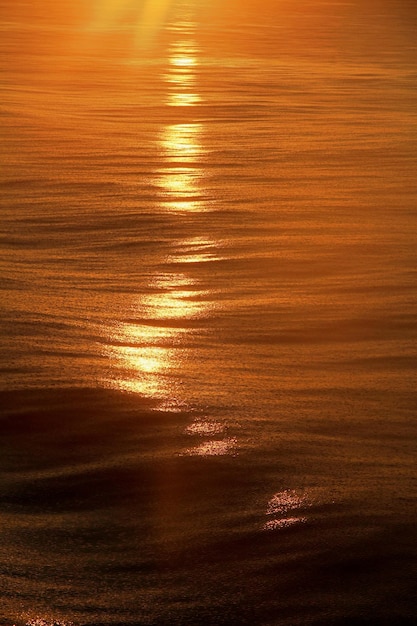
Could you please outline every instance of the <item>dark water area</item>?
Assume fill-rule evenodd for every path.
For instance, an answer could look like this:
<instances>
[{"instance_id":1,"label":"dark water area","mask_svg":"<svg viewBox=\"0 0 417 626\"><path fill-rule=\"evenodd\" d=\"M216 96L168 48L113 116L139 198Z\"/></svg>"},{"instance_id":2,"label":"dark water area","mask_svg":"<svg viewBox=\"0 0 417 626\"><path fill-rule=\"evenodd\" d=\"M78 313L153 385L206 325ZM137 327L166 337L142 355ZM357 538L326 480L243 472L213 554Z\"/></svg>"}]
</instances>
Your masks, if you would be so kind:
<instances>
[{"instance_id":1,"label":"dark water area","mask_svg":"<svg viewBox=\"0 0 417 626\"><path fill-rule=\"evenodd\" d=\"M416 250L417 10L414 2L387 0L340 1L167 0L64 2L18 0L0 5L1 106L0 357L0 522L0 626L88 626L249 625L282 626L413 625L417 622L416 443Z\"/></svg>"}]
</instances>

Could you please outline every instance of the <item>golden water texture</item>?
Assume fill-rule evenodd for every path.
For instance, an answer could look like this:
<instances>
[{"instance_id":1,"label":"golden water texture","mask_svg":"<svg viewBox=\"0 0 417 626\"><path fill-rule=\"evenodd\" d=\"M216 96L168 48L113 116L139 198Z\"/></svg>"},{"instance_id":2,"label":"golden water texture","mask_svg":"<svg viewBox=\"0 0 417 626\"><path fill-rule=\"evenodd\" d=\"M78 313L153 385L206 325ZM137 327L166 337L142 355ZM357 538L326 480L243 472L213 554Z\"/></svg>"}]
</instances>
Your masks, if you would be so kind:
<instances>
[{"instance_id":1,"label":"golden water texture","mask_svg":"<svg viewBox=\"0 0 417 626\"><path fill-rule=\"evenodd\" d=\"M1 212L0 442L2 544L0 548L0 626L207 625L410 625L417 620L413 596L416 567L416 255L417 7L412 0L136 0L3 0L0 5L1 113Z\"/></svg>"}]
</instances>

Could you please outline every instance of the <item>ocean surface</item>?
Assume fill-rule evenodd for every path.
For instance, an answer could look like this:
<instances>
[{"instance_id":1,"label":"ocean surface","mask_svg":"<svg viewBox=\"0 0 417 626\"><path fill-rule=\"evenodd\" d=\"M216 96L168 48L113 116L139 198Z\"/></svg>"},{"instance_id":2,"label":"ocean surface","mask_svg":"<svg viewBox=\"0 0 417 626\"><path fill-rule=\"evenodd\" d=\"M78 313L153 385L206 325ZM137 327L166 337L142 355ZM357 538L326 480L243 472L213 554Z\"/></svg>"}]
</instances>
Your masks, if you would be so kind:
<instances>
[{"instance_id":1,"label":"ocean surface","mask_svg":"<svg viewBox=\"0 0 417 626\"><path fill-rule=\"evenodd\" d=\"M1 115L0 529L0 625L5 626L411 626L417 623L417 396L417 4L412 0L136 0L2 0L0 7Z\"/></svg>"}]
</instances>

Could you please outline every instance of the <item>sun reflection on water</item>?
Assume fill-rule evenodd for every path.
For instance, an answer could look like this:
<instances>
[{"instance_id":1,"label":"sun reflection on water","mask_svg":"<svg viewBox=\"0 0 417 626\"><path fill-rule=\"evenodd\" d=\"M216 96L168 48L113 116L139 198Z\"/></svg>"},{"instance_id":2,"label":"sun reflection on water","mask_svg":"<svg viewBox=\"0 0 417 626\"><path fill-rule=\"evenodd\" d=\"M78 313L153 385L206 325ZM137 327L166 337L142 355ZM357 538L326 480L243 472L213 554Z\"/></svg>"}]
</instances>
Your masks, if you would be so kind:
<instances>
[{"instance_id":1,"label":"sun reflection on water","mask_svg":"<svg viewBox=\"0 0 417 626\"><path fill-rule=\"evenodd\" d=\"M171 124L164 127L160 142L164 155L165 160L170 161L175 161L179 160L184 161L188 158L191 161L196 161L198 156L202 155L201 135L203 128L202 124L198 123L181 123L179 124Z\"/></svg>"},{"instance_id":2,"label":"sun reflection on water","mask_svg":"<svg viewBox=\"0 0 417 626\"><path fill-rule=\"evenodd\" d=\"M307 518L303 513L307 508L313 505L306 492L300 492L293 490L285 490L275 494L269 501L266 509L267 520L264 525L264 530L274 530L291 526L295 524L307 522Z\"/></svg>"},{"instance_id":3,"label":"sun reflection on water","mask_svg":"<svg viewBox=\"0 0 417 626\"><path fill-rule=\"evenodd\" d=\"M122 346L110 346L107 350L107 354L117 366L118 370L118 376L111 382L111 386L121 390L137 393L141 395L155 399L161 399L174 390L170 380L166 373L173 364L174 357L171 351L160 349L156 352L155 349L139 346L135 348Z\"/></svg>"},{"instance_id":4,"label":"sun reflection on water","mask_svg":"<svg viewBox=\"0 0 417 626\"><path fill-rule=\"evenodd\" d=\"M201 456L205 457L212 456L236 455L237 451L237 439L234 437L226 436L226 428L225 424L205 417L199 417L192 422L184 431L190 438L197 439L196 445L186 449L183 455L190 456Z\"/></svg>"},{"instance_id":5,"label":"sun reflection on water","mask_svg":"<svg viewBox=\"0 0 417 626\"><path fill-rule=\"evenodd\" d=\"M196 80L195 68L198 64L198 59L197 55L198 49L195 43L191 40L182 40L175 42L172 46L168 61L168 70L164 77L169 86L167 98L167 104L170 106L193 106L201 102L201 96L192 88Z\"/></svg>"},{"instance_id":6,"label":"sun reflection on water","mask_svg":"<svg viewBox=\"0 0 417 626\"><path fill-rule=\"evenodd\" d=\"M52 619L50 620L45 618L38 617L29 619L24 626L76 626L72 621L71 622Z\"/></svg>"},{"instance_id":7,"label":"sun reflection on water","mask_svg":"<svg viewBox=\"0 0 417 626\"><path fill-rule=\"evenodd\" d=\"M195 441L195 445L186 449L184 456L201 456L205 457L216 456L235 456L237 453L237 438L228 436L226 424L206 417L198 417L184 430L185 434Z\"/></svg>"},{"instance_id":8,"label":"sun reflection on water","mask_svg":"<svg viewBox=\"0 0 417 626\"><path fill-rule=\"evenodd\" d=\"M218 435L224 432L225 428L224 424L209 419L197 418L186 428L185 433L189 435L208 436Z\"/></svg>"},{"instance_id":9,"label":"sun reflection on water","mask_svg":"<svg viewBox=\"0 0 417 626\"><path fill-rule=\"evenodd\" d=\"M112 360L114 377L110 384L119 388L157 399L162 410L177 410L182 405L181 396L182 372L188 371L196 356L190 347L193 333L203 333L203 319L214 311L213 291L204 289L200 283L185 272L177 272L180 264L191 273L203 263L219 261L225 258L219 251L223 243L214 240L203 230L199 236L185 236L172 242L172 251L165 256L167 271L162 272L158 268L149 279L142 293L134 298L127 314L108 331L106 354ZM214 204L207 182L209 174L204 162L208 159L208 151L204 144L205 125L193 117L186 118L187 106L191 115L194 106L202 101L198 88L199 49L192 36L195 26L188 11L182 7L177 18L166 28L175 34L175 40L169 44L166 56L166 66L160 75L166 86L165 106L183 108L178 111L178 121L172 120L173 112L170 108L170 123L162 125L156 136L155 148L158 154L158 164L150 178L155 189L158 206L166 213L191 213L201 214L212 209ZM228 433L224 423L201 417L189 425L183 433L191 444L183 454L194 456L219 456L236 454L237 440ZM154 14L147 3L149 17L144 21L149 25L155 23L162 12L163 2Z\"/></svg>"},{"instance_id":10,"label":"sun reflection on water","mask_svg":"<svg viewBox=\"0 0 417 626\"><path fill-rule=\"evenodd\" d=\"M191 168L172 168L169 170L161 170L161 177L156 180L163 192L163 196L178 199L182 196L187 197L200 197L199 183L201 176L201 171Z\"/></svg>"},{"instance_id":11,"label":"sun reflection on water","mask_svg":"<svg viewBox=\"0 0 417 626\"><path fill-rule=\"evenodd\" d=\"M212 440L206 441L194 447L187 450L186 455L189 456L231 456L236 455L237 439L233 437L220 440Z\"/></svg>"},{"instance_id":12,"label":"sun reflection on water","mask_svg":"<svg viewBox=\"0 0 417 626\"><path fill-rule=\"evenodd\" d=\"M199 163L204 155L201 138L203 126L199 123L169 124L163 128L159 142L162 157L168 166L159 169L154 181L160 192L162 206L168 211L195 212L205 212L210 206L203 201L203 190L206 173Z\"/></svg>"},{"instance_id":13,"label":"sun reflection on water","mask_svg":"<svg viewBox=\"0 0 417 626\"><path fill-rule=\"evenodd\" d=\"M131 308L130 315L135 321L118 322L110 332L110 340L104 352L117 367L118 374L111 386L159 399L176 396L180 384L179 373L181 364L187 357L187 351L183 344L195 329L190 325L191 321L207 314L207 292L199 288L198 282L184 274L168 272L155 277L149 286L155 292L142 295Z\"/></svg>"},{"instance_id":14,"label":"sun reflection on water","mask_svg":"<svg viewBox=\"0 0 417 626\"><path fill-rule=\"evenodd\" d=\"M184 264L204 263L212 261L219 261L225 258L221 250L220 243L204 237L195 237L183 240L181 248L181 256L173 257L169 257L168 261Z\"/></svg>"},{"instance_id":15,"label":"sun reflection on water","mask_svg":"<svg viewBox=\"0 0 417 626\"><path fill-rule=\"evenodd\" d=\"M202 308L201 301L192 299L204 295L205 291L184 291L176 290L170 293L156 295L144 296L142 300L142 305L145 311L156 320L191 319L203 313Z\"/></svg>"},{"instance_id":16,"label":"sun reflection on water","mask_svg":"<svg viewBox=\"0 0 417 626\"><path fill-rule=\"evenodd\" d=\"M190 56L180 55L176 55L178 56L173 56L170 58L170 62L173 66L183 68L187 68L195 65L196 64L196 60L194 57Z\"/></svg>"},{"instance_id":17,"label":"sun reflection on water","mask_svg":"<svg viewBox=\"0 0 417 626\"><path fill-rule=\"evenodd\" d=\"M172 106L181 106L183 107L188 106L192 106L198 104L201 100L200 96L196 93L174 93L170 95L169 104Z\"/></svg>"}]
</instances>

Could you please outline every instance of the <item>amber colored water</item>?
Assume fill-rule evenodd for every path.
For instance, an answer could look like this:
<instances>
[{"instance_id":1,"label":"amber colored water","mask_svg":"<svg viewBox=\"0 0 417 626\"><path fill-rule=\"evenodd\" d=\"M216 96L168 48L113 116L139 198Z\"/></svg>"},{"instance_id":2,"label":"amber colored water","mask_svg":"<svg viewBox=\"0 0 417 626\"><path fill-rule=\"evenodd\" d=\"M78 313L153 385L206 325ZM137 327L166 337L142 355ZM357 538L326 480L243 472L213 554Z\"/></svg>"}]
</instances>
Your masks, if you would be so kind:
<instances>
[{"instance_id":1,"label":"amber colored water","mask_svg":"<svg viewBox=\"0 0 417 626\"><path fill-rule=\"evenodd\" d=\"M1 471L0 624L4 626L162 626L203 624L207 626L410 626L416 623L416 400L417 8L413 0L269 0L39 1L3 0L0 7L1 111L1 188L0 465Z\"/></svg>"}]
</instances>

